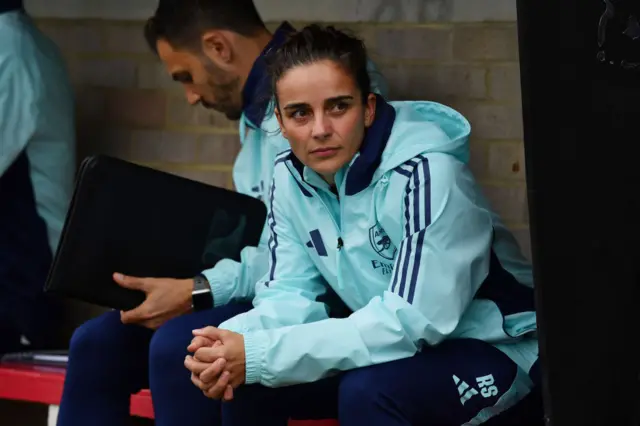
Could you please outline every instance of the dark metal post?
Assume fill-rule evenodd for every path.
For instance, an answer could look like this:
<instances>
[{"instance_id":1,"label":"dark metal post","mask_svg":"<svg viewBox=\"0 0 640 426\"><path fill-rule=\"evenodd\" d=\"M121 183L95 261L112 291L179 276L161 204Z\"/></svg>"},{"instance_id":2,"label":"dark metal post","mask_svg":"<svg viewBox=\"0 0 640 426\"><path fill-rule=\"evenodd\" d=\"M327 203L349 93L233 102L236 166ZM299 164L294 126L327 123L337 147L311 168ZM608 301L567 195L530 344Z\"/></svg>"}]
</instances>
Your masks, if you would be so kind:
<instances>
[{"instance_id":1,"label":"dark metal post","mask_svg":"<svg viewBox=\"0 0 640 426\"><path fill-rule=\"evenodd\" d=\"M525 149L540 338L546 412L549 426L622 426L639 424L640 390L640 300L638 293L640 274L640 137L640 0L518 0L518 16L525 138Z\"/></svg>"}]
</instances>

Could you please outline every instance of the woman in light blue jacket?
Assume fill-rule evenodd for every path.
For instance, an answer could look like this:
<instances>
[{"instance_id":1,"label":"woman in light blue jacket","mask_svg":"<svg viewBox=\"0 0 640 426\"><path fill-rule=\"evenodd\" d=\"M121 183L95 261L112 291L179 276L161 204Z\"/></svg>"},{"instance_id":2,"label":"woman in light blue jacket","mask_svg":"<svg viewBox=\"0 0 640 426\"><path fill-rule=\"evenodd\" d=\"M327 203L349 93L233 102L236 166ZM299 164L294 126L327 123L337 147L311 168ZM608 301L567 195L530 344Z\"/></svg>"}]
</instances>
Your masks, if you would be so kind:
<instances>
[{"instance_id":1,"label":"woman in light blue jacket","mask_svg":"<svg viewBox=\"0 0 640 426\"><path fill-rule=\"evenodd\" d=\"M287 417L318 418L338 415L341 425L447 425L480 424L500 413L510 424L521 409L519 402L534 388L529 373L538 356L531 267L519 250L516 241L485 200L468 167L470 124L461 114L446 106L431 102L388 102L371 92L365 48L360 41L333 29L310 26L295 34L275 55L272 71L276 113L283 136L290 142L291 150L278 155L269 199L270 271L258 285L254 309L215 327L197 331L186 365L193 372L192 379L208 396L230 400L223 408L226 425L285 425ZM351 314L340 315L345 304Z\"/></svg>"}]
</instances>

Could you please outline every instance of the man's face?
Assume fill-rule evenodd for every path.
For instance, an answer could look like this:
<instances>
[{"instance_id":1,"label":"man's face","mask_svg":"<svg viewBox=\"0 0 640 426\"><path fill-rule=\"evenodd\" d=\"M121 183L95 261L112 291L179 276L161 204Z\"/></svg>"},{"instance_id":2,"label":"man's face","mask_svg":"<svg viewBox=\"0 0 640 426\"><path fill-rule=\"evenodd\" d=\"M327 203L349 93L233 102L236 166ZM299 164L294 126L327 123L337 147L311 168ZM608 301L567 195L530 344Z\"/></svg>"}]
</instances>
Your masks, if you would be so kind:
<instances>
[{"instance_id":1,"label":"man's face","mask_svg":"<svg viewBox=\"0 0 640 426\"><path fill-rule=\"evenodd\" d=\"M231 70L224 70L215 64L204 52L196 53L186 49L175 49L165 40L161 39L157 43L158 54L173 79L183 85L187 100L192 106L199 103L203 106L223 113L229 120L239 120L242 112L242 90L239 76Z\"/></svg>"}]
</instances>

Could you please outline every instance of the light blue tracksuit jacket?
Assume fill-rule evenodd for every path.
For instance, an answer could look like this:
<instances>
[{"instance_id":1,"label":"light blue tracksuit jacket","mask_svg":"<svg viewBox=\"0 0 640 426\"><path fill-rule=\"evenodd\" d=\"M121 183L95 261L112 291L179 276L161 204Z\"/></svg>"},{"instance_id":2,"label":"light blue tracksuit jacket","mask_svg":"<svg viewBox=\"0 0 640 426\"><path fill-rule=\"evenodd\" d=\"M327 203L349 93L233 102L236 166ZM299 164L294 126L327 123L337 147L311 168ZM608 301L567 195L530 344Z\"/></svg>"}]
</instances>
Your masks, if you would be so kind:
<instances>
[{"instance_id":1,"label":"light blue tracksuit jacket","mask_svg":"<svg viewBox=\"0 0 640 426\"><path fill-rule=\"evenodd\" d=\"M239 127L241 149L233 166L233 179L237 191L267 201L277 154L289 148L288 141L280 134L278 125L273 108L265 105L267 113L260 125L254 124L245 112L242 116ZM252 299L255 293L256 283L267 273L268 263L268 253L267 242L269 234L265 226L260 244L256 247L247 247L241 253L241 258L239 262L229 259L220 260L213 268L203 272L211 285L215 306L221 306L235 300ZM270 49L279 47L287 32L294 30L285 21L275 33L272 41L253 66L247 85L256 87L244 87L246 103L261 102L260 95L270 91L264 57ZM386 82L373 63L369 61L369 71L374 91L383 95L387 93ZM252 92L258 93L252 97L246 94ZM271 98L266 98L267 104Z\"/></svg>"},{"instance_id":2,"label":"light blue tracksuit jacket","mask_svg":"<svg viewBox=\"0 0 640 426\"><path fill-rule=\"evenodd\" d=\"M495 344L527 372L537 357L536 324L533 297L532 269L509 232L487 203L468 168L470 126L466 119L453 109L432 102L396 102L389 104L379 97L375 123L369 130L359 154L336 176L338 197L316 173L302 165L289 151L278 155L269 200L270 270L259 284L253 310L226 321L220 327L244 334L246 356L246 382L277 386L314 381L333 373L410 357L423 348L450 338L463 337L480 339ZM354 313L345 318L332 318L332 306L323 301L328 292L333 290Z\"/></svg>"},{"instance_id":3,"label":"light blue tracksuit jacket","mask_svg":"<svg viewBox=\"0 0 640 426\"><path fill-rule=\"evenodd\" d=\"M53 42L38 30L29 16L17 8L0 13L0 324L25 336L36 346L42 341L55 321L43 299L42 291L53 256L57 248L73 189L75 166L75 119L74 98L62 56ZM7 2L0 0L0 11L6 8ZM19 1L8 2L18 7Z\"/></svg>"}]
</instances>

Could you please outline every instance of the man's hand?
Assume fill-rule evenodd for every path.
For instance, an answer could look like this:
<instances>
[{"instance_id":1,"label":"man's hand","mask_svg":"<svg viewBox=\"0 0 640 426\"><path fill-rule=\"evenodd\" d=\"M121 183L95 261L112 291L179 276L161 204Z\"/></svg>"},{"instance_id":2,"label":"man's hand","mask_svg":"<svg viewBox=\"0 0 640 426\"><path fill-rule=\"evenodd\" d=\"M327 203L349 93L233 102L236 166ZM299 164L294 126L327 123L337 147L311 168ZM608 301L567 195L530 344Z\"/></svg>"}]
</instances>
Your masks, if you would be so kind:
<instances>
[{"instance_id":1,"label":"man's hand","mask_svg":"<svg viewBox=\"0 0 640 426\"><path fill-rule=\"evenodd\" d=\"M147 295L144 302L134 309L121 313L121 321L126 324L137 324L155 330L169 320L189 312L191 308L193 285L193 279L185 279L181 280L168 278L143 278L126 276L115 272L113 276L114 281L124 288L142 291Z\"/></svg>"},{"instance_id":2,"label":"man's hand","mask_svg":"<svg viewBox=\"0 0 640 426\"><path fill-rule=\"evenodd\" d=\"M192 373L192 382L201 389L206 396L215 399L223 398L228 401L233 398L232 389L244 383L246 362L245 356L244 337L240 334L212 327L207 327L200 330L194 330L195 341L199 336L215 342L212 346L206 346L198 348L193 357L187 357L184 364Z\"/></svg>"}]
</instances>

